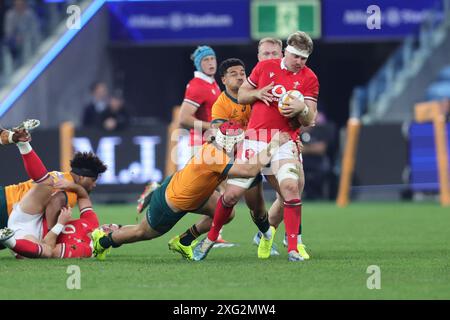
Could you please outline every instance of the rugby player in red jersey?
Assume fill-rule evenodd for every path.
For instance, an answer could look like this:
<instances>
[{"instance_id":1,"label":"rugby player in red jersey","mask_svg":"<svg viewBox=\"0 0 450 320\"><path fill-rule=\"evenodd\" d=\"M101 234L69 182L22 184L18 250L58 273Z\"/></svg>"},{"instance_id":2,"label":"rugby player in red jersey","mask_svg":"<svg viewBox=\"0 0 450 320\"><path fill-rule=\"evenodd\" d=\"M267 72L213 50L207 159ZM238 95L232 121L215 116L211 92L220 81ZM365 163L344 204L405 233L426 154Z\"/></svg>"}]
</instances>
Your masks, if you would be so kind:
<instances>
[{"instance_id":1,"label":"rugby player in red jersey","mask_svg":"<svg viewBox=\"0 0 450 320\"><path fill-rule=\"evenodd\" d=\"M306 62L313 49L313 43L310 37L304 32L298 31L289 36L284 58L280 59L272 59L261 61L256 65L251 74L240 88L238 94L238 100L240 104L253 103L251 116L247 129L243 157L257 153L269 143L273 134L278 131L290 133L292 141L281 147L272 159L269 170L263 170L265 175L273 175L277 179L272 179L273 185L283 200L283 213L287 236L289 261L301 261L305 259L299 254L297 244L298 232L301 221L301 195L304 184L304 176L300 152L292 152L296 147L295 142L298 138L300 126L313 126L317 112L317 101L319 90L319 82L313 71L306 66ZM269 258L276 229L272 226L261 239L258 249L258 258ZM293 99L279 110L278 100L290 90L299 90L302 94L305 100ZM231 211L234 205L222 201L218 203L220 215L215 216L215 220L223 220ZM209 252L208 247L215 243L206 237L199 246L197 252ZM243 188L248 188L254 179L236 179ZM221 226L214 223L212 227L217 229ZM200 260L203 255L198 255Z\"/></svg>"}]
</instances>

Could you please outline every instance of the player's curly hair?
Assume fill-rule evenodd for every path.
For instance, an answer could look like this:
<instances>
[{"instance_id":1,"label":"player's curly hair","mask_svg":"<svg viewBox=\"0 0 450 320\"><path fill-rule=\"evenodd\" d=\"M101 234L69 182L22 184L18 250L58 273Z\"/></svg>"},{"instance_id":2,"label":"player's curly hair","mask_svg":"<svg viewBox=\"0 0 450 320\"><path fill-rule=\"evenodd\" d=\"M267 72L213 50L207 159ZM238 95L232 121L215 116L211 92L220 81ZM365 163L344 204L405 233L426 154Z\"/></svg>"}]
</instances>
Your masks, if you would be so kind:
<instances>
[{"instance_id":1,"label":"player's curly hair","mask_svg":"<svg viewBox=\"0 0 450 320\"><path fill-rule=\"evenodd\" d=\"M107 166L100 160L98 156L91 152L77 152L74 156L70 163L72 169L75 173L81 169L82 172L92 173L92 175L86 175L89 176L97 176L102 173L103 173L107 170ZM82 175L84 174L79 174Z\"/></svg>"},{"instance_id":2,"label":"player's curly hair","mask_svg":"<svg viewBox=\"0 0 450 320\"><path fill-rule=\"evenodd\" d=\"M244 69L245 71L245 65L243 61L237 58L231 58L224 60L219 66L218 70L219 72L219 76L222 77L227 73L228 68L235 66L242 66Z\"/></svg>"}]
</instances>

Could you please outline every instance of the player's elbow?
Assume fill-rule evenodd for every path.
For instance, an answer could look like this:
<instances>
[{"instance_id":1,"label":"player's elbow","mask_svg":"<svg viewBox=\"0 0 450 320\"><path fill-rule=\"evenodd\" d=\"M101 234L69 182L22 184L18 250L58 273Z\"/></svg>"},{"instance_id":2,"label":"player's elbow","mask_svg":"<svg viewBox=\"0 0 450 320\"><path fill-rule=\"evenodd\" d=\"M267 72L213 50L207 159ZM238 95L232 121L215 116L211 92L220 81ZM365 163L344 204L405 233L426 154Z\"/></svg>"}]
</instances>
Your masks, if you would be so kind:
<instances>
[{"instance_id":1,"label":"player's elbow","mask_svg":"<svg viewBox=\"0 0 450 320\"><path fill-rule=\"evenodd\" d=\"M180 125L181 126L185 128L190 128L190 124L189 120L190 116L189 118L186 114L180 113L180 119L179 117Z\"/></svg>"}]
</instances>

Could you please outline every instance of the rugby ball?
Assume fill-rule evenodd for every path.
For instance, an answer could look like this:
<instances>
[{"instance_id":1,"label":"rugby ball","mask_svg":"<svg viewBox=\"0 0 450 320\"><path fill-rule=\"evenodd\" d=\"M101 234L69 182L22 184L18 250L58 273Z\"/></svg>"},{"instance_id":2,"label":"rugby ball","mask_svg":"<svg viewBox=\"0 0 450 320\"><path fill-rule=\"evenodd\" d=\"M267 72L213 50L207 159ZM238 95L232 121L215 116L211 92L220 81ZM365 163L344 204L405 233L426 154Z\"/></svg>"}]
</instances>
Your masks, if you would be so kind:
<instances>
[{"instance_id":1,"label":"rugby ball","mask_svg":"<svg viewBox=\"0 0 450 320\"><path fill-rule=\"evenodd\" d=\"M280 97L278 103L278 108L280 112L286 104L293 100L297 99L303 102L304 101L304 97L302 93L300 91L296 90L289 90Z\"/></svg>"}]
</instances>

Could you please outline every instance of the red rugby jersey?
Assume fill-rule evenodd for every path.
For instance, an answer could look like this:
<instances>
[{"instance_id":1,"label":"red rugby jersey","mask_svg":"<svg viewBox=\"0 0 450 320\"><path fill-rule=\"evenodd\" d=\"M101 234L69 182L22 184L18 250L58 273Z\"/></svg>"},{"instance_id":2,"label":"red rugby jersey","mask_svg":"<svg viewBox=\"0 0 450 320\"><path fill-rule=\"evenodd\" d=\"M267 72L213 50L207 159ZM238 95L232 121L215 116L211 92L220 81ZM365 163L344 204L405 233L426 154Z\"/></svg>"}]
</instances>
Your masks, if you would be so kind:
<instances>
[{"instance_id":1,"label":"red rugby jersey","mask_svg":"<svg viewBox=\"0 0 450 320\"><path fill-rule=\"evenodd\" d=\"M317 77L313 71L306 66L296 73L287 70L282 59L270 59L258 63L254 68L248 79L249 83L256 88L261 88L274 82L274 86L271 92L275 97L268 107L264 102L258 100L253 104L251 117L248 125L247 130L252 129L258 131L261 129L268 129L267 134L258 134L256 137L257 140L269 142L271 139L270 129L277 129L283 132L288 132L294 140L298 138L299 129L292 129L289 125L289 119L280 114L278 108L278 100L284 93L290 90L299 90L303 95L305 100L317 101L319 90L319 83ZM249 133L249 139L256 138Z\"/></svg>"},{"instance_id":2,"label":"red rugby jersey","mask_svg":"<svg viewBox=\"0 0 450 320\"><path fill-rule=\"evenodd\" d=\"M56 244L63 244L63 252L64 258L79 257L77 258L86 257L90 257L92 254L92 250L90 247L91 239L89 234L95 229L99 227L99 222L95 212L91 210L87 210L80 215L80 219L73 220L69 222L65 225L63 231L57 238ZM77 246L83 249L81 253L77 250ZM70 251L78 254L75 256L71 256Z\"/></svg>"},{"instance_id":3,"label":"red rugby jersey","mask_svg":"<svg viewBox=\"0 0 450 320\"><path fill-rule=\"evenodd\" d=\"M214 79L199 71L194 71L194 77L187 85L183 102L188 103L198 108L195 114L196 118L203 121L210 122L211 120L211 110L213 105L219 96L221 91L218 85ZM191 145L202 145L202 140L198 133L194 138L194 132L192 128L190 131L191 137Z\"/></svg>"}]
</instances>

